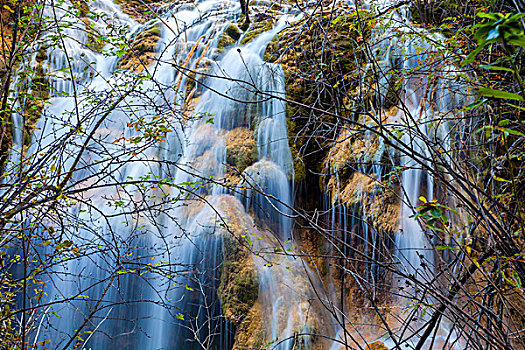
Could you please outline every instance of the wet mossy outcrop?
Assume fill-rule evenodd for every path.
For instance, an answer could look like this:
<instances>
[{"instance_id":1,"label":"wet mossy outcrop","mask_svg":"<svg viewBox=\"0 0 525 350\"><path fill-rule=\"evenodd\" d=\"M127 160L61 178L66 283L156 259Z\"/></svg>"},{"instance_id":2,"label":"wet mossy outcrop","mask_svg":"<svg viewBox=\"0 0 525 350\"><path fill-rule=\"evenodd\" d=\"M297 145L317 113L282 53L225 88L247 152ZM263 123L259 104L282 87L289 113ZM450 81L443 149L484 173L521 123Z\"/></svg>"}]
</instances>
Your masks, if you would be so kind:
<instances>
[{"instance_id":1,"label":"wet mossy outcrop","mask_svg":"<svg viewBox=\"0 0 525 350\"><path fill-rule=\"evenodd\" d=\"M135 35L129 49L121 58L118 63L117 68L122 69L131 70L137 73L141 73L145 69L153 63L156 57L156 52L155 52L157 44L161 36L161 23L153 19L141 32L139 32Z\"/></svg>"},{"instance_id":2,"label":"wet mossy outcrop","mask_svg":"<svg viewBox=\"0 0 525 350\"><path fill-rule=\"evenodd\" d=\"M249 252L239 244L238 239L241 237L235 237L231 235L226 235L223 240L223 263L222 272L223 276L219 290L219 296L222 303L224 316L230 321L238 325L248 313L255 303L258 297L259 284L255 267Z\"/></svg>"},{"instance_id":3,"label":"wet mossy outcrop","mask_svg":"<svg viewBox=\"0 0 525 350\"><path fill-rule=\"evenodd\" d=\"M217 54L221 54L225 52L226 48L227 48L235 44L240 37L241 33L240 34L240 29L234 24L230 24L223 32L219 38L217 45Z\"/></svg>"},{"instance_id":4,"label":"wet mossy outcrop","mask_svg":"<svg viewBox=\"0 0 525 350\"><path fill-rule=\"evenodd\" d=\"M237 329L235 336L235 348L243 349L248 345L262 344L262 335L255 329L262 329L262 324L260 306L256 304L259 296L259 282L257 272L249 246L245 237L257 231L250 217L245 211L240 201L233 196L223 195L221 199L221 209L224 214L224 218L227 223L227 229L223 230L222 261L221 278L218 293L221 302L223 314L229 322L233 323Z\"/></svg>"},{"instance_id":5,"label":"wet mossy outcrop","mask_svg":"<svg viewBox=\"0 0 525 350\"><path fill-rule=\"evenodd\" d=\"M155 16L155 12L160 8L166 5L163 1L147 0L115 0L115 3L119 5L124 13L132 17L137 21L143 23L154 18Z\"/></svg>"},{"instance_id":6,"label":"wet mossy outcrop","mask_svg":"<svg viewBox=\"0 0 525 350\"><path fill-rule=\"evenodd\" d=\"M261 304L257 301L238 325L233 350L256 349L263 349L266 345L264 341L266 333L263 323Z\"/></svg>"},{"instance_id":7,"label":"wet mossy outcrop","mask_svg":"<svg viewBox=\"0 0 525 350\"><path fill-rule=\"evenodd\" d=\"M358 89L360 76L357 68L366 62L364 42L371 36L371 25L367 19L368 13L362 10L358 12L343 2L334 5L324 1L309 21L296 23L285 29L270 42L265 53L265 60L282 65L285 74L286 96L291 102L287 103L287 111L289 142L294 162L295 178L297 185L296 206L314 212L319 209L319 199L327 188L326 183L333 174L327 167L326 160L332 149L338 145L337 139L346 125L345 120L353 120L359 118L353 105ZM327 255L326 244L316 231L311 229L309 223L298 218L295 233L300 249L314 255ZM325 276L329 268L327 262L322 259L315 259L316 268ZM342 169L349 177L354 171L349 166Z\"/></svg>"},{"instance_id":8,"label":"wet mossy outcrop","mask_svg":"<svg viewBox=\"0 0 525 350\"><path fill-rule=\"evenodd\" d=\"M256 142L254 138L253 131L245 127L240 127L229 131L226 136L226 167L225 178L228 185L235 186L239 184L241 180L241 174L245 169L257 161L258 154Z\"/></svg>"},{"instance_id":9,"label":"wet mossy outcrop","mask_svg":"<svg viewBox=\"0 0 525 350\"><path fill-rule=\"evenodd\" d=\"M285 73L286 81L286 96L299 104L287 103L287 115L289 119L289 138L295 158L300 155L300 163L306 170L303 179L311 173L321 173L323 160L333 140L337 137L342 118L353 119L355 111L348 109L348 99L356 91L358 84L358 72L356 68L365 61L363 41L371 35L366 21L358 21L357 18L364 15L363 11L358 12L343 3L339 3L336 7L314 14L312 20L307 24L293 25L279 33L268 46L264 56L267 61L281 64ZM321 113L319 109L333 114ZM334 115L340 115L339 120Z\"/></svg>"},{"instance_id":10,"label":"wet mossy outcrop","mask_svg":"<svg viewBox=\"0 0 525 350\"><path fill-rule=\"evenodd\" d=\"M240 173L249 166L253 164L257 159L257 147L256 142L253 136L253 132L249 129L240 127L229 131L226 137L226 147L227 157L226 159L227 163L235 167Z\"/></svg>"},{"instance_id":11,"label":"wet mossy outcrop","mask_svg":"<svg viewBox=\"0 0 525 350\"><path fill-rule=\"evenodd\" d=\"M276 24L276 19L274 15L272 15L272 11L265 13L258 13L253 16L252 17L250 26L246 30L246 32L244 36L241 41L241 44L244 45L254 40L258 36L263 33L268 31Z\"/></svg>"},{"instance_id":12,"label":"wet mossy outcrop","mask_svg":"<svg viewBox=\"0 0 525 350\"><path fill-rule=\"evenodd\" d=\"M22 143L24 147L29 147L31 143L32 135L38 121L43 113L46 102L49 98L49 78L46 76L43 65L45 61L45 55L44 50L42 50L37 56L37 64L34 75L28 87L30 92L26 98L24 112L24 126Z\"/></svg>"},{"instance_id":13,"label":"wet mossy outcrop","mask_svg":"<svg viewBox=\"0 0 525 350\"><path fill-rule=\"evenodd\" d=\"M200 97L204 91L204 86L207 78L207 74L211 73L212 69L212 65L213 61L203 55L196 61L194 69L192 69L187 71L186 84L185 107L186 112L189 118L195 107Z\"/></svg>"},{"instance_id":14,"label":"wet mossy outcrop","mask_svg":"<svg viewBox=\"0 0 525 350\"><path fill-rule=\"evenodd\" d=\"M333 209L349 217L344 219L351 221L351 230L346 236L342 234L341 239L352 247L347 253L351 257L361 257L359 251L366 252L370 249L376 250L386 257L391 256L389 249L394 239L394 235L399 232L401 210L400 187L400 174L395 166L399 160L383 143L380 138L372 134L368 134L359 129L348 128L343 130L331 148L323 162L324 174L320 179L323 191L329 195L330 205ZM366 302L364 297L359 289L348 280L344 282L347 286L349 305L359 305ZM379 243L373 248L368 247L368 236L372 231L375 236L374 240ZM378 273L375 277L379 284L388 277L386 272ZM363 264L355 264L353 269L367 275ZM334 224L343 227L347 225L342 221Z\"/></svg>"}]
</instances>

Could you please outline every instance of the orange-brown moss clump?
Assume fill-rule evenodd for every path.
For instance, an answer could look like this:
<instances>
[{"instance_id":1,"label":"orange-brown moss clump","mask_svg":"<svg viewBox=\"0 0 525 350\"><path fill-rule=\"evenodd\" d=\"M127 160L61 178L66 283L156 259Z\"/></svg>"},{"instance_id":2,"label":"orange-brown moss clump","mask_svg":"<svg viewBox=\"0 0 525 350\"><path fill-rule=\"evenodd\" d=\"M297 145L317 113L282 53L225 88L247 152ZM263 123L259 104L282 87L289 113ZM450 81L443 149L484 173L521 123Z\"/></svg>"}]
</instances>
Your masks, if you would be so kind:
<instances>
[{"instance_id":1,"label":"orange-brown moss clump","mask_svg":"<svg viewBox=\"0 0 525 350\"><path fill-rule=\"evenodd\" d=\"M160 39L161 35L161 27L160 23L156 21L152 21L149 26L146 26L145 30L137 34L134 39L129 50L121 58L118 63L118 68L121 69L131 70L137 73L141 73L142 71L153 63L156 57L155 48L156 50L157 43Z\"/></svg>"},{"instance_id":2,"label":"orange-brown moss clump","mask_svg":"<svg viewBox=\"0 0 525 350\"><path fill-rule=\"evenodd\" d=\"M348 207L361 204L362 213L377 230L387 233L394 233L398 231L398 226L400 210L400 202L396 195L397 182L385 182L380 178L380 174L366 174L356 169L370 169L371 165L381 162L386 162L383 158L383 148L377 137L367 137L363 134L348 129L343 131L330 150L323 163L324 170L326 175L321 178L323 187L326 191L331 193L331 200L333 205L340 203Z\"/></svg>"},{"instance_id":3,"label":"orange-brown moss clump","mask_svg":"<svg viewBox=\"0 0 525 350\"><path fill-rule=\"evenodd\" d=\"M234 186L240 182L241 178L241 174L246 168L254 163L257 159L257 147L256 142L253 136L253 131L245 127L241 127L229 131L226 137L226 158L227 166L225 176L227 184Z\"/></svg>"},{"instance_id":4,"label":"orange-brown moss clump","mask_svg":"<svg viewBox=\"0 0 525 350\"><path fill-rule=\"evenodd\" d=\"M257 275L253 261L248 251L241 246L238 240L240 236L226 235L223 241L223 266L222 273L225 277L221 279L221 283L219 291L219 296L222 302L224 315L230 321L237 324L245 317L252 307L257 299L259 286Z\"/></svg>"},{"instance_id":5,"label":"orange-brown moss clump","mask_svg":"<svg viewBox=\"0 0 525 350\"><path fill-rule=\"evenodd\" d=\"M167 4L161 1L143 0L116 0L115 3L119 5L124 13L134 18L137 22L143 23L154 18L155 16L155 11L167 5ZM170 2L170 6L175 4L178 2Z\"/></svg>"},{"instance_id":6,"label":"orange-brown moss clump","mask_svg":"<svg viewBox=\"0 0 525 350\"><path fill-rule=\"evenodd\" d=\"M263 324L261 306L259 302L256 302L239 325L236 332L235 342L232 350L256 349L260 349L264 348L264 341L266 332Z\"/></svg>"}]
</instances>

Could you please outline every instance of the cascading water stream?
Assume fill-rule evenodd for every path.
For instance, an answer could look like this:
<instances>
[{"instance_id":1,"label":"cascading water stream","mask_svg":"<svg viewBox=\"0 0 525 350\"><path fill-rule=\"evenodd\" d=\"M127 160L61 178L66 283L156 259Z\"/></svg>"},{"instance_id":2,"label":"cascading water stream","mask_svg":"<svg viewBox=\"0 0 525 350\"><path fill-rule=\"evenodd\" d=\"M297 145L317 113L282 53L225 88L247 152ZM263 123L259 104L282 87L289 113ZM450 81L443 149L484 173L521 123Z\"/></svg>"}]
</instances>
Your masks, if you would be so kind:
<instances>
[{"instance_id":1,"label":"cascading water stream","mask_svg":"<svg viewBox=\"0 0 525 350\"><path fill-rule=\"evenodd\" d=\"M453 113L470 102L469 89L451 78L461 73L457 67L446 63L430 68L424 63L432 60L430 56L438 51L437 44L446 40L439 34L430 33L411 24L410 12L407 6L398 6L398 1L388 1L368 2L364 5L370 10L387 13L373 30L370 46L373 50L370 55L378 60L372 63L380 73L377 96L381 108L384 103L381 102L391 88L391 82L395 74L401 75L400 102L394 113L377 111L377 121L387 117L387 124L401 135L399 144L408 146L407 153L399 155L401 207L399 225L399 232L395 236L395 254L399 263L399 271L410 278L395 276L392 288L400 295L393 303L402 307L411 308L406 302L423 296L411 280L415 278L422 283L435 283L436 258L432 242L423 228L421 222L414 218L418 207L424 203L420 197L427 201L434 199L434 178L424 167L432 168L429 144L437 141L446 153L451 149L453 133L449 118L442 118L448 113ZM384 154L388 152L390 159L395 159L397 151L381 145L374 153L374 159L360 159L360 164L368 164L367 167L360 166L358 171L378 179L384 174L381 165ZM417 336L407 341L402 338L412 334L428 317L423 311L415 315L420 321L393 336L401 337L407 347L414 346L418 340ZM359 214L364 226L358 230L372 235L364 238L365 250L375 246L374 232L366 224L366 208L362 207ZM456 334L450 335L446 325L442 323L435 335L438 340L442 342L446 339L453 344L459 338ZM334 216L332 220L333 230L340 229L346 233L348 225L344 219ZM369 339L370 343L378 339L390 348L398 345L388 336ZM365 142L371 143L378 138L366 133ZM404 314L398 316L401 324L408 317ZM339 328L337 337L344 340L343 333ZM331 350L339 349L342 345L334 343ZM331 210L335 214L337 210L331 199ZM366 255L372 257L373 252L365 251ZM460 348L460 343L449 348ZM427 295L426 302L433 303ZM372 261L379 260L376 256Z\"/></svg>"},{"instance_id":2,"label":"cascading water stream","mask_svg":"<svg viewBox=\"0 0 525 350\"><path fill-rule=\"evenodd\" d=\"M240 11L237 1L203 1L167 12L161 20L140 25L121 12L120 8L108 0L95 0L93 10L111 14L93 25L103 34L107 20L135 36L149 26L160 26L160 39L156 48L158 63L144 69L152 77L135 84L134 75L116 69L119 57L95 52L87 47L88 35L65 10L55 9L59 21L74 23L66 28L64 48L48 48L44 65L47 73L52 73L50 99L38 124L29 153L37 159L45 159L46 151L60 146L61 140L67 140L71 131L80 126L89 131L63 147L64 170L80 161L69 182L78 187L110 182L114 184L88 190L72 201L67 214L72 227L61 239L86 249L84 257L57 263L49 277L49 301L55 304L41 317L35 341L50 340L54 348L78 346L105 349L119 346L129 349L195 349L199 348L230 349L233 345L234 328L223 316L218 296L224 229L218 223L232 221L231 214L260 237L253 250L273 252L278 247L292 250L293 163L288 141L284 96L284 73L279 65L265 63L262 57L269 41L293 20L292 16L282 15L274 28L260 35L248 44L219 55L216 48L220 36L228 25L236 20ZM317 317L317 324L312 323L310 314L322 311L311 303L316 295L310 281L316 278L301 259L278 254L271 263L262 257L253 257L259 276L259 299L266 322L268 341L275 341L275 348L283 350L298 344L308 348L311 336L293 337L300 332L310 332L330 322L330 317ZM238 127L253 129L258 155L257 161L242 171L241 192L227 190L220 182L226 171L226 133ZM148 146L138 126L152 119L173 129L166 139L153 147ZM201 95L193 100L194 111L186 111L188 71L197 69L205 62L211 77L194 81ZM135 184L120 186L124 182L147 181L161 176L178 185L148 189ZM132 139L136 152L120 154L122 142ZM140 213L146 199L149 206L163 208L148 215ZM82 340L70 339L82 325ZM136 257L131 265L126 257ZM181 123L178 114L188 118ZM162 201L168 195L176 200ZM100 103L93 109L93 100Z\"/></svg>"}]
</instances>

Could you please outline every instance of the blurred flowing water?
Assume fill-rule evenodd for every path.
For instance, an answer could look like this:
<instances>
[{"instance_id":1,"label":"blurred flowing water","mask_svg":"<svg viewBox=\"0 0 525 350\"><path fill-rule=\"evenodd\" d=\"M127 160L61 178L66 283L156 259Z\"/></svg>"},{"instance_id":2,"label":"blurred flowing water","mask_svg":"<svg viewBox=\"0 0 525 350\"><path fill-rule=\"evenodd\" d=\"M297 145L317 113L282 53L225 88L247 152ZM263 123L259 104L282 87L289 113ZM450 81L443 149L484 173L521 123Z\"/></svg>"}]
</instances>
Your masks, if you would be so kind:
<instances>
[{"instance_id":1,"label":"blurred flowing water","mask_svg":"<svg viewBox=\"0 0 525 350\"><path fill-rule=\"evenodd\" d=\"M80 159L69 183L78 188L93 187L71 202L64 221L69 225L61 240L70 240L87 255L56 262L49 274L48 302L54 302L38 320L35 341L51 340L51 348L63 348L81 326L82 340L75 339L66 348L114 349L232 349L236 327L225 318L218 294L222 271L223 239L232 216L259 238L251 248L255 251L277 252L269 262L262 253L253 257L259 281L259 295L266 341L276 350L311 349L313 340L309 333L322 330L344 339L330 315L312 301L323 297L324 288L303 260L285 254L293 249L293 162L287 135L284 72L280 65L263 62L267 43L297 17L283 12L274 26L245 45L238 44L220 53L219 41L228 26L239 19L239 1L209 0L168 8L160 19L138 24L110 0L94 0L89 6L109 16L91 20L95 29L110 36L122 27L122 35L132 39L155 26L161 31L155 51L157 61L142 74L149 78L138 80L128 72L117 69L119 56L110 42L100 54L88 48L89 34L77 25L78 19L59 7L46 13L67 24L62 48L48 48L43 66L51 76L51 96L36 129L28 154L42 160L57 147L63 147L62 159L49 159L49 165L68 169ZM399 41L404 29L392 36L392 23L410 23L402 7L374 31L372 40L384 72L404 71L401 106L393 119L405 125L401 141L428 159L427 139L436 136L444 146L451 144L449 123L430 126L428 121L466 103L464 94L454 94L464 88L439 77L431 83L418 72L419 62L426 59L424 52L434 50L415 36ZM434 193L432 176L408 155L400 156L402 199L400 233L395 236L396 255L403 273L430 280L434 273L435 258L428 236L412 216L421 196L431 201ZM367 224L366 210L356 222L351 208L335 209L327 197L333 231L342 228L344 242L349 242L352 230L359 225L360 241L364 248L367 279L373 282L380 274L377 230ZM240 173L240 191L225 188L227 132L239 128L252 130L257 147L257 160ZM151 120L170 129L164 142L150 142L133 122ZM386 171L379 162L389 149L381 144L369 166L359 170L379 177ZM84 132L66 145L59 143L81 124ZM22 119L15 118L15 142L22 141ZM136 152L123 152L122 140L135 140ZM163 178L176 186L151 187L146 184ZM387 73L377 85L387 87L390 78ZM191 76L190 70L203 70L204 76ZM442 67L446 73L455 74L455 67ZM335 341L331 349L339 349L341 345ZM351 252L345 247L343 253L351 258ZM188 94L195 96L188 107ZM432 34L438 43L442 38Z\"/></svg>"},{"instance_id":2,"label":"blurred flowing water","mask_svg":"<svg viewBox=\"0 0 525 350\"><path fill-rule=\"evenodd\" d=\"M118 68L118 46L108 42L101 54L88 48L89 34L65 6L45 9L45 14L65 25L62 45L50 47L42 64L46 73L50 75L51 95L37 126L28 154L39 160L58 147L63 147L61 159L49 159L48 166L66 169L77 164L69 183L77 188L91 187L72 201L63 222L70 226L62 234L61 241L71 241L85 256L57 261L48 275L47 301L52 303L39 318L33 342L49 340L51 348L134 349L232 349L236 327L223 317L221 302L217 295L221 277L224 235L228 234L228 215L232 215L260 237L252 249L272 251L277 247L292 250L293 163L287 136L284 75L280 65L263 62L266 45L295 18L283 12L274 27L245 45L235 45L223 53L218 49L219 39L229 25L237 22L240 12L238 1L208 0L168 8L160 19L140 25L109 0L96 0L89 3L90 9L106 15L91 19L94 28L107 36L118 34L132 40L151 28L160 28L160 37L155 50L157 60L142 73L144 80ZM296 340L294 334L311 330L308 319L315 294L309 279L314 277L301 259L278 254L270 264L262 257L253 256L259 280L259 301L264 317L265 339L277 349L289 349L300 343L306 350L312 345L309 335ZM221 183L226 172L226 132L239 127L252 129L257 146L257 161L242 172L241 191L232 192ZM151 120L170 129L163 142L152 142L143 136L141 126ZM208 77L189 78L189 71L203 68ZM65 145L60 143L81 127L83 132ZM148 184L162 178L173 185L156 187ZM16 121L15 141L21 141L21 120ZM189 106L186 98L190 92L196 95ZM51 31L46 34L51 38L58 33ZM137 150L130 153L123 145Z\"/></svg>"},{"instance_id":3,"label":"blurred flowing water","mask_svg":"<svg viewBox=\"0 0 525 350\"><path fill-rule=\"evenodd\" d=\"M418 329L430 316L425 310L414 313L413 301L421 299L431 305L435 302L412 282L414 278L423 285L440 288L436 276L436 260L435 247L437 240L424 229L422 222L415 218L419 207L435 198L434 180L429 169L434 169L432 155L428 147L432 143L443 149L441 161L453 163L451 156L462 115L461 108L472 102L471 89L458 78L462 73L460 69L449 62L454 61L447 56L438 64L431 64L440 52L440 43L447 42L440 33L431 33L413 24L409 7L396 0L367 1L364 5L368 10L387 13L372 31L370 55L381 73L377 84L379 108L384 108L393 77L399 80L399 103L393 113L382 110L375 111L375 117L395 134L400 135L397 145L402 151L386 146L379 140L380 145L373 155L363 159L358 171L379 180L394 169L385 159L396 165L396 172L400 174L401 211L399 221L399 230L392 239L392 249L398 264L399 274L394 274L390 292L397 294L388 301L398 320L391 324L394 339L385 333L370 337L367 341L372 342L378 340L390 348L400 346L413 348L419 340ZM379 277L376 262L381 260L375 248L381 245L378 234L367 222L367 207L356 207L348 220L347 208L340 209L332 200L333 194L327 193L326 207L332 214L332 230L341 230L344 242L349 242L350 232L360 237L367 263L365 279L374 285ZM462 349L461 341L456 333L448 328L447 321L443 320L434 335L436 340L427 342L423 348L446 346L451 349ZM378 142L377 137L367 132L365 142ZM337 327L337 339L345 340L342 329ZM343 348L335 341L331 350ZM412 325L407 323L412 316ZM353 258L351 250L347 256ZM459 122L453 119L457 114Z\"/></svg>"}]
</instances>

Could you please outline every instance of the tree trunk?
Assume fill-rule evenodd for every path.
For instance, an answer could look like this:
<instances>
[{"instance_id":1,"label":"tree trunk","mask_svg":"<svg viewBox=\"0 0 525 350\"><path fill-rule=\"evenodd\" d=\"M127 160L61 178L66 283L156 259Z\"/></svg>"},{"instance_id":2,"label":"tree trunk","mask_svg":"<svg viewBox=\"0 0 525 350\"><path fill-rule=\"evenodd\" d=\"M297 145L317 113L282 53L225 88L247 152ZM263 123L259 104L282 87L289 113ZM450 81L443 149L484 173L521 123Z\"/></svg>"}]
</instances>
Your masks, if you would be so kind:
<instances>
[{"instance_id":1,"label":"tree trunk","mask_svg":"<svg viewBox=\"0 0 525 350\"><path fill-rule=\"evenodd\" d=\"M246 25L250 23L248 7L249 5L249 0L238 0L240 1L241 11L244 16L245 14L245 21L243 25L244 26L248 26Z\"/></svg>"}]
</instances>

